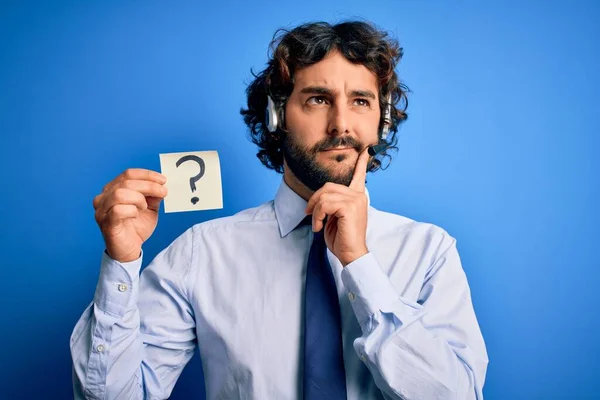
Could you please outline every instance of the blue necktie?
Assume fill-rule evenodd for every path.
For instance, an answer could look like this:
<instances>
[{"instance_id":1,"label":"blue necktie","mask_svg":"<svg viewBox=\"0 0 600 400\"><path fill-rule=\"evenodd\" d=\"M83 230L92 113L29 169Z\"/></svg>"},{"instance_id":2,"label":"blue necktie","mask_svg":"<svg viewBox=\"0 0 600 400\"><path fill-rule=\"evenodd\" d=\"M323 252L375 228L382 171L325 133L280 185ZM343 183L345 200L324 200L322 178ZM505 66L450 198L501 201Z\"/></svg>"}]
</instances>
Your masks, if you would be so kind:
<instances>
[{"instance_id":1,"label":"blue necktie","mask_svg":"<svg viewBox=\"0 0 600 400\"><path fill-rule=\"evenodd\" d=\"M324 228L319 232L315 232L308 260L305 289L304 310L304 379L303 384L305 400L330 399L347 399L343 357L341 320L338 296L334 278L327 257L327 249L324 237Z\"/></svg>"}]
</instances>

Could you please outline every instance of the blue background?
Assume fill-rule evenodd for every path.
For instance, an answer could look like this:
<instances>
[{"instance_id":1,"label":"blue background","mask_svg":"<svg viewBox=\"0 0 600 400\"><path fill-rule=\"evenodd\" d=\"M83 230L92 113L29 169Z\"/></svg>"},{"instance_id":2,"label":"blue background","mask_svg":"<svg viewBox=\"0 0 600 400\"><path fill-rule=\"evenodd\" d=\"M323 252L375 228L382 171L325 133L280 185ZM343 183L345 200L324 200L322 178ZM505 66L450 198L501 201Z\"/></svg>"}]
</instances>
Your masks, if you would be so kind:
<instances>
[{"instance_id":1,"label":"blue background","mask_svg":"<svg viewBox=\"0 0 600 400\"><path fill-rule=\"evenodd\" d=\"M0 399L72 398L69 334L93 295L104 246L94 219L92 199L108 181L130 166L160 170L158 153L216 149L221 157L224 198L223 210L189 213L161 214L157 230L145 246L146 264L190 225L233 213L272 199L281 177L259 164L238 111L245 103L245 87L251 79L250 68L261 71L267 59L267 45L276 29L312 20L336 21L356 17L371 20L397 37L406 52L398 71L411 90L408 120L399 132L399 151L389 169L368 178L373 206L444 227L456 238L472 290L474 304L491 357L484 392L488 399L596 398L600 367L597 232L599 225L599 141L600 2L498 2L494 5L463 1L304 1L300 2L179 3L169 2L3 2L0 7L0 171L1 318ZM201 365L196 354L175 387L172 399L203 398Z\"/></svg>"}]
</instances>

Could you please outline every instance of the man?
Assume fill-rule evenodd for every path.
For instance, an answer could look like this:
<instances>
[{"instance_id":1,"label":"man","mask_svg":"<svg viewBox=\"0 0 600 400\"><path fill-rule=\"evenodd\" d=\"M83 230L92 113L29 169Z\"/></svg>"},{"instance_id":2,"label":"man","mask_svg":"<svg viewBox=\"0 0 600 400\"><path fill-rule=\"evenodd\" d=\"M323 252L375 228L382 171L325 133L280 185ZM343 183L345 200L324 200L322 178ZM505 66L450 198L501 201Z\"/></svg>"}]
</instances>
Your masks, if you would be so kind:
<instances>
[{"instance_id":1,"label":"man","mask_svg":"<svg viewBox=\"0 0 600 400\"><path fill-rule=\"evenodd\" d=\"M129 169L108 184L93 202L106 245L94 299L75 327L71 340L76 398L166 399L198 344L204 368L207 399L481 399L488 358L471 302L470 292L453 239L443 229L371 208L365 184L366 173L379 168L388 148L394 147L397 127L405 118L405 90L394 70L403 50L382 32L363 22L348 22L332 26L324 23L302 25L275 38L273 57L248 89L248 108L241 111L259 150L258 157L266 166L284 174L275 200L228 217L192 226L165 249L139 274L142 261L142 245L156 227L160 201L166 196L165 177L151 170ZM383 143L384 151L373 158L366 148Z\"/></svg>"}]
</instances>

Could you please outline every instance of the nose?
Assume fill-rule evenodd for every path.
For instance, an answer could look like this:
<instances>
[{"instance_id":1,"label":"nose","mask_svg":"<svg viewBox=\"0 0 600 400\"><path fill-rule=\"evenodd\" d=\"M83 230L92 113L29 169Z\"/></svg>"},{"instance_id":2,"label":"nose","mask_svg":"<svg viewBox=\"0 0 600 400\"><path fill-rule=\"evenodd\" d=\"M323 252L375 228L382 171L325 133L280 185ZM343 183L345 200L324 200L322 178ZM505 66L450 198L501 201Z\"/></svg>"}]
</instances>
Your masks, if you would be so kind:
<instances>
[{"instance_id":1,"label":"nose","mask_svg":"<svg viewBox=\"0 0 600 400\"><path fill-rule=\"evenodd\" d=\"M330 107L328 133L329 135L334 136L345 135L349 133L348 110L343 102L338 101L334 103L334 106Z\"/></svg>"}]
</instances>

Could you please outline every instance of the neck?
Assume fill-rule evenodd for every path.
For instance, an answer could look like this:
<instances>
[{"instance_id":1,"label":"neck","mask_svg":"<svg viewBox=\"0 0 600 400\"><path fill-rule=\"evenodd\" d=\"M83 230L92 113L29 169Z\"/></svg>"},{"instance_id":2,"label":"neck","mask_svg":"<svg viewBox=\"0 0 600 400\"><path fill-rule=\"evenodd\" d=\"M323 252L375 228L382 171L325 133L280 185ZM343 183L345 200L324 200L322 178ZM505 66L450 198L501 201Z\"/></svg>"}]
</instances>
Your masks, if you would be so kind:
<instances>
[{"instance_id":1,"label":"neck","mask_svg":"<svg viewBox=\"0 0 600 400\"><path fill-rule=\"evenodd\" d=\"M314 192L301 182L290 169L285 160L284 161L284 180L287 185L297 194L305 200L308 201Z\"/></svg>"}]
</instances>

